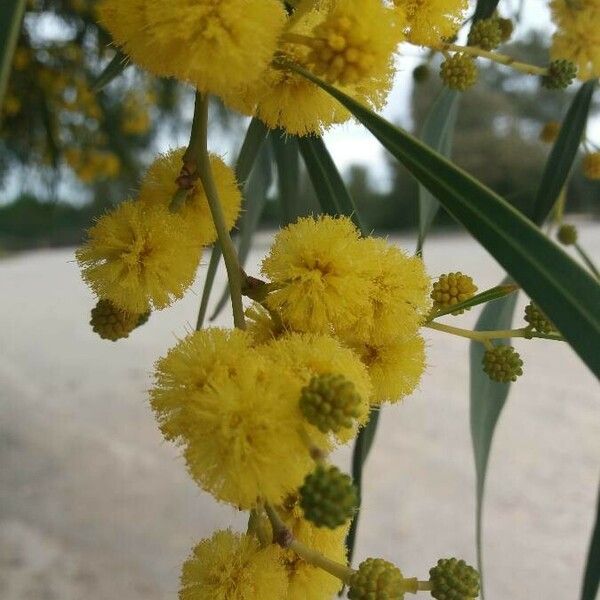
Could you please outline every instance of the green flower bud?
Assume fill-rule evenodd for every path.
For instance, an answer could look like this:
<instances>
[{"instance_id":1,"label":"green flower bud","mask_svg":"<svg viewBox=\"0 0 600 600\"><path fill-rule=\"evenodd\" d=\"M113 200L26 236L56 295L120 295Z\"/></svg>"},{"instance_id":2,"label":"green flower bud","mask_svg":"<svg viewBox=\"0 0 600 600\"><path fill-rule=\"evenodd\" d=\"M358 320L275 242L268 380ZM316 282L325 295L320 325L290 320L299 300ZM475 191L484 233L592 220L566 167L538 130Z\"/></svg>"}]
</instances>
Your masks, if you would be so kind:
<instances>
[{"instance_id":1,"label":"green flower bud","mask_svg":"<svg viewBox=\"0 0 600 600\"><path fill-rule=\"evenodd\" d=\"M92 310L90 324L92 328L101 338L113 341L120 339L127 338L130 332L138 326L141 315L130 313L117 308L113 303L104 299L100 299Z\"/></svg>"},{"instance_id":2,"label":"green flower bud","mask_svg":"<svg viewBox=\"0 0 600 600\"><path fill-rule=\"evenodd\" d=\"M501 33L501 42L505 42L509 40L514 30L514 24L512 20L507 18L497 17L497 20L500 27Z\"/></svg>"},{"instance_id":3,"label":"green flower bud","mask_svg":"<svg viewBox=\"0 0 600 600\"><path fill-rule=\"evenodd\" d=\"M478 76L478 71L474 59L466 54L460 53L456 53L448 58L441 64L440 72L440 76L443 82L448 88L460 91L465 91L474 85Z\"/></svg>"},{"instance_id":4,"label":"green flower bud","mask_svg":"<svg viewBox=\"0 0 600 600\"><path fill-rule=\"evenodd\" d=\"M565 59L559 59L551 62L548 67L548 74L542 77L542 86L548 89L565 89L570 85L577 74L577 68L575 64Z\"/></svg>"},{"instance_id":5,"label":"green flower bud","mask_svg":"<svg viewBox=\"0 0 600 600\"><path fill-rule=\"evenodd\" d=\"M412 71L413 80L418 83L422 83L428 79L430 75L430 69L427 64L423 63L414 68L413 73Z\"/></svg>"},{"instance_id":6,"label":"green flower bud","mask_svg":"<svg viewBox=\"0 0 600 600\"><path fill-rule=\"evenodd\" d=\"M516 380L523 372L522 368L523 362L518 354L512 346L504 345L499 345L490 350L485 351L482 362L484 371L493 381L505 383Z\"/></svg>"},{"instance_id":7,"label":"green flower bud","mask_svg":"<svg viewBox=\"0 0 600 600\"><path fill-rule=\"evenodd\" d=\"M404 579L401 571L396 566L389 562L379 558L368 558L360 564L358 570L350 577L348 596L349 600L403 600L405 594Z\"/></svg>"},{"instance_id":8,"label":"green flower bud","mask_svg":"<svg viewBox=\"0 0 600 600\"><path fill-rule=\"evenodd\" d=\"M564 245L574 245L577 241L578 237L578 233L576 227L571 224L562 224L557 233L557 237L560 242Z\"/></svg>"},{"instance_id":9,"label":"green flower bud","mask_svg":"<svg viewBox=\"0 0 600 600\"><path fill-rule=\"evenodd\" d=\"M361 397L357 392L353 383L341 375L323 374L313 377L307 386L302 389L300 399L300 410L309 423L315 426L323 433L332 432L337 432L342 428L350 428L353 424L353 420L360 416Z\"/></svg>"},{"instance_id":10,"label":"green flower bud","mask_svg":"<svg viewBox=\"0 0 600 600\"><path fill-rule=\"evenodd\" d=\"M475 46L489 51L495 49L502 41L502 30L498 18L490 18L477 21L473 24L469 33L467 42L469 46Z\"/></svg>"},{"instance_id":11,"label":"green flower bud","mask_svg":"<svg viewBox=\"0 0 600 600\"><path fill-rule=\"evenodd\" d=\"M530 327L534 330L541 333L549 333L557 330L548 318L537 305L531 302L525 307L525 313L524 318L527 323L529 323Z\"/></svg>"},{"instance_id":12,"label":"green flower bud","mask_svg":"<svg viewBox=\"0 0 600 600\"><path fill-rule=\"evenodd\" d=\"M434 282L432 291L430 296L434 301L434 308L441 309L446 309L454 305L472 298L477 290L477 286L475 286L471 277L460 272L456 272L441 275L436 282ZM465 310L458 310L451 314L461 314Z\"/></svg>"},{"instance_id":13,"label":"green flower bud","mask_svg":"<svg viewBox=\"0 0 600 600\"><path fill-rule=\"evenodd\" d=\"M358 494L350 476L343 473L335 466L326 467L319 465L312 474L308 475L299 491L300 497L300 505L306 519L319 527L326 527L334 529L342 525L355 514L358 504Z\"/></svg>"},{"instance_id":14,"label":"green flower bud","mask_svg":"<svg viewBox=\"0 0 600 600\"><path fill-rule=\"evenodd\" d=\"M437 565L430 569L430 581L432 585L431 595L438 600L474 600L479 595L480 585L478 572L472 567L465 563L465 561L454 558L438 560Z\"/></svg>"}]
</instances>

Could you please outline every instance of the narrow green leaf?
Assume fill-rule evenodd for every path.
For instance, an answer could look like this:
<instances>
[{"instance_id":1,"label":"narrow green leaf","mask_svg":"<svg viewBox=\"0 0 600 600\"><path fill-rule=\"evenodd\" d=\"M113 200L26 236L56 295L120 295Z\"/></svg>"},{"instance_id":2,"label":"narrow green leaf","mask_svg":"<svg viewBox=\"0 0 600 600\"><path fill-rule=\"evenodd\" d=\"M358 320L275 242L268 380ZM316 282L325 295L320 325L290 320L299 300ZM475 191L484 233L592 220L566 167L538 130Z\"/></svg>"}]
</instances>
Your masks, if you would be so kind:
<instances>
[{"instance_id":1,"label":"narrow green leaf","mask_svg":"<svg viewBox=\"0 0 600 600\"><path fill-rule=\"evenodd\" d=\"M482 547L482 519L484 491L488 461L495 428L509 393L510 385L494 382L483 371L482 360L485 349L481 343L471 341L470 348L470 410L471 432L475 463L476 477L476 537L478 566L481 576L481 598L484 599ZM517 300L517 294L513 294L486 306L476 324L477 330L487 330L510 329ZM510 284L508 277L501 285ZM498 343L508 343L506 340Z\"/></svg>"},{"instance_id":2,"label":"narrow green leaf","mask_svg":"<svg viewBox=\"0 0 600 600\"><path fill-rule=\"evenodd\" d=\"M250 174L258 153L268 134L268 130L260 120L253 118L249 125L238 155L235 168L236 179L241 189L244 190L244 185ZM201 306L198 318L198 330L203 325L212 291L216 273L221 257L221 252L219 244L215 243L212 250L202 295L201 302Z\"/></svg>"},{"instance_id":3,"label":"narrow green leaf","mask_svg":"<svg viewBox=\"0 0 600 600\"><path fill-rule=\"evenodd\" d=\"M600 354L597 350L600 344L600 285L595 279L504 199L405 131L399 129L358 102L300 67L293 66L296 71L317 84L343 104L414 176L436 196L447 211L469 231L472 235L505 269L556 325L565 338L593 372L600 377Z\"/></svg>"},{"instance_id":4,"label":"narrow green leaf","mask_svg":"<svg viewBox=\"0 0 600 600\"><path fill-rule=\"evenodd\" d=\"M299 138L298 143L300 150L315 192L324 212L331 215L345 215L351 218L359 230L364 234L366 231L354 201L347 189L339 172L324 142L321 137L308 136Z\"/></svg>"},{"instance_id":5,"label":"narrow green leaf","mask_svg":"<svg viewBox=\"0 0 600 600\"><path fill-rule=\"evenodd\" d=\"M374 441L380 415L380 408L372 408L369 421L366 426L359 431L354 448L352 460L352 475L353 481L358 491L358 507L350 526L346 541L346 545L348 552L348 564L352 564L357 532L362 494L362 476L365 462L369 454Z\"/></svg>"},{"instance_id":6,"label":"narrow green leaf","mask_svg":"<svg viewBox=\"0 0 600 600\"><path fill-rule=\"evenodd\" d=\"M282 130L277 130L272 133L271 139L278 176L278 197L282 211L282 224L286 225L294 221L303 212L300 206L299 190L300 174L300 168L298 141L298 137L288 135Z\"/></svg>"},{"instance_id":7,"label":"narrow green leaf","mask_svg":"<svg viewBox=\"0 0 600 600\"><path fill-rule=\"evenodd\" d=\"M445 157L449 157L451 152L453 135L458 109L458 101L460 97L458 91L443 88L434 102L426 118L419 138L426 144L439 152ZM417 249L417 254L422 254L423 245L426 237L440 206L438 201L424 185L419 184L419 223Z\"/></svg>"},{"instance_id":8,"label":"narrow green leaf","mask_svg":"<svg viewBox=\"0 0 600 600\"><path fill-rule=\"evenodd\" d=\"M94 92L98 92L100 91L115 79L120 76L129 65L130 63L129 58L119 50L117 49L114 57L108 64L96 79L92 87Z\"/></svg>"},{"instance_id":9,"label":"narrow green leaf","mask_svg":"<svg viewBox=\"0 0 600 600\"><path fill-rule=\"evenodd\" d=\"M3 0L0 4L0 108L2 107L10 76L13 58L25 10L26 0Z\"/></svg>"},{"instance_id":10,"label":"narrow green leaf","mask_svg":"<svg viewBox=\"0 0 600 600\"><path fill-rule=\"evenodd\" d=\"M567 180L578 151L581 140L585 130L596 80L590 80L581 85L571 104L563 122L557 139L547 160L542 178L535 199L532 214L532 220L539 225L541 225L556 203Z\"/></svg>"},{"instance_id":11,"label":"narrow green leaf","mask_svg":"<svg viewBox=\"0 0 600 600\"><path fill-rule=\"evenodd\" d=\"M576 243L574 247L576 251L582 260L589 270L594 276L596 279L600 279L600 271L587 253L580 244Z\"/></svg>"},{"instance_id":12,"label":"narrow green leaf","mask_svg":"<svg viewBox=\"0 0 600 600\"><path fill-rule=\"evenodd\" d=\"M469 299L449 307L436 312L433 318L437 318L461 310L469 309L480 304L491 302L497 300L517 291L519 287L513 284L501 284L478 294Z\"/></svg>"},{"instance_id":13,"label":"narrow green leaf","mask_svg":"<svg viewBox=\"0 0 600 600\"><path fill-rule=\"evenodd\" d=\"M246 209L240 222L240 232L238 237L237 250L240 266L245 266L251 247L252 239L259 223L266 203L267 192L272 182L272 165L269 145L263 145L259 153L255 165L247 181L245 195L245 205ZM229 299L229 288L227 284L209 320L214 320L226 305Z\"/></svg>"},{"instance_id":14,"label":"narrow green leaf","mask_svg":"<svg viewBox=\"0 0 600 600\"><path fill-rule=\"evenodd\" d=\"M600 490L599 488L596 513L596 518L588 552L581 595L581 600L596 600L597 598L600 586Z\"/></svg>"}]
</instances>

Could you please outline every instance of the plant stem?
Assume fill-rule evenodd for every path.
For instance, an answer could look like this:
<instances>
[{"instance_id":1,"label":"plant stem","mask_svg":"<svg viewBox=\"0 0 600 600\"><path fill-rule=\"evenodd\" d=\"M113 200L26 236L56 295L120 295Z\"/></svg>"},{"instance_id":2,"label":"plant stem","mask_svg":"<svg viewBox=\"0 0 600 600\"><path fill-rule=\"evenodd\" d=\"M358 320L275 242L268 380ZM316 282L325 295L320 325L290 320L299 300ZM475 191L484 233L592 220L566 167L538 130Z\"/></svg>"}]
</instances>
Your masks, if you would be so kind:
<instances>
[{"instance_id":1,"label":"plant stem","mask_svg":"<svg viewBox=\"0 0 600 600\"><path fill-rule=\"evenodd\" d=\"M207 145L208 115L208 97L196 92L196 103L190 143L184 157L184 165L194 162L206 195L222 252L228 276L231 298L234 323L237 328L245 329L245 320L242 299L242 274L239 264L236 251L225 223L224 214L219 199L211 168Z\"/></svg>"},{"instance_id":2,"label":"plant stem","mask_svg":"<svg viewBox=\"0 0 600 600\"><path fill-rule=\"evenodd\" d=\"M294 538L292 532L285 524L274 507L269 504L265 504L265 510L273 528L274 541L283 547L293 550L297 555L310 564L320 568L338 578L346 584L354 572L351 568L328 558L319 552L308 547Z\"/></svg>"},{"instance_id":3,"label":"plant stem","mask_svg":"<svg viewBox=\"0 0 600 600\"><path fill-rule=\"evenodd\" d=\"M526 74L541 76L545 76L548 72L546 68L539 67L525 63L516 61L513 57L495 52L489 51L473 46L462 46L454 44L442 44L437 46L429 46L434 50L442 52L458 52L472 56L486 58L493 61L513 68Z\"/></svg>"},{"instance_id":4,"label":"plant stem","mask_svg":"<svg viewBox=\"0 0 600 600\"><path fill-rule=\"evenodd\" d=\"M565 341L559 334L534 332L524 328L519 329L503 330L478 331L459 328L444 324L435 322L431 322L424 325L426 327L454 335L485 343L487 341L494 339L519 338L538 338L549 339L557 341Z\"/></svg>"}]
</instances>

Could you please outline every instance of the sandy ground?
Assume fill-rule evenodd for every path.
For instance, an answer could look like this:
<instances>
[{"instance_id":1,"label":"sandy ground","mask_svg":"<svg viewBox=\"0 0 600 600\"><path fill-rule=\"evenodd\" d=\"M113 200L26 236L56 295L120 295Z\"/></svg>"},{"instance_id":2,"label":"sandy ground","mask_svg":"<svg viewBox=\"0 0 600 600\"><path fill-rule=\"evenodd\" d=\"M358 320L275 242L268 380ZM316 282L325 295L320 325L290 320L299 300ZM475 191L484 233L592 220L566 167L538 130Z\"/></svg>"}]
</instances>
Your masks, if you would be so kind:
<instances>
[{"instance_id":1,"label":"sandy ground","mask_svg":"<svg viewBox=\"0 0 600 600\"><path fill-rule=\"evenodd\" d=\"M232 524L243 529L244 516L217 504L190 481L176 450L161 440L145 397L152 365L195 320L203 274L185 299L159 314L127 340L115 344L98 339L87 325L92 298L80 279L72 251L60 250L20 255L0 262L0 597L4 600L152 600L176 598L180 565L193 544L216 528ZM600 468L600 396L596 380L565 344L521 341L517 344L526 362L526 373L514 387L496 434L488 484L485 518L485 559L489 600L576 599L591 527ZM405 573L424 576L438 557L459 555L474 563L474 478L468 422L467 344L458 338L428 332L429 368L420 390L400 406L386 407L367 473L364 511L359 532L357 560L369 555L382 556L399 564ZM433 238L425 253L431 274L459 269L473 274L481 288L498 283L502 270L469 239L457 236ZM600 227L583 229L582 242L596 258L600 258ZM268 241L263 236L252 257L251 274ZM454 320L468 327L476 316L469 314ZM339 463L347 466L349 451L339 452ZM411 240L399 239L400 244L413 247Z\"/></svg>"}]
</instances>

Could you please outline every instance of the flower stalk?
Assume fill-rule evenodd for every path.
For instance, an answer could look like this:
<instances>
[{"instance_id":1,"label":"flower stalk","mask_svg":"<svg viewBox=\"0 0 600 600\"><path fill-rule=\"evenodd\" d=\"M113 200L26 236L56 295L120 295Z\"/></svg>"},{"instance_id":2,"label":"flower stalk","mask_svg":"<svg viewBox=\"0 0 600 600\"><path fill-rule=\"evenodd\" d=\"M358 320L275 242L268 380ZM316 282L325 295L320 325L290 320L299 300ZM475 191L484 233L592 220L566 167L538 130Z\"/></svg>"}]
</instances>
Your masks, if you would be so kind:
<instances>
[{"instance_id":1,"label":"flower stalk","mask_svg":"<svg viewBox=\"0 0 600 600\"><path fill-rule=\"evenodd\" d=\"M564 341L563 337L558 334L535 332L528 328L524 328L505 330L497 330L483 331L469 330L435 322L430 322L424 325L425 327L457 336L485 343L495 339L524 338L528 339L533 338L540 338L558 341Z\"/></svg>"}]
</instances>

